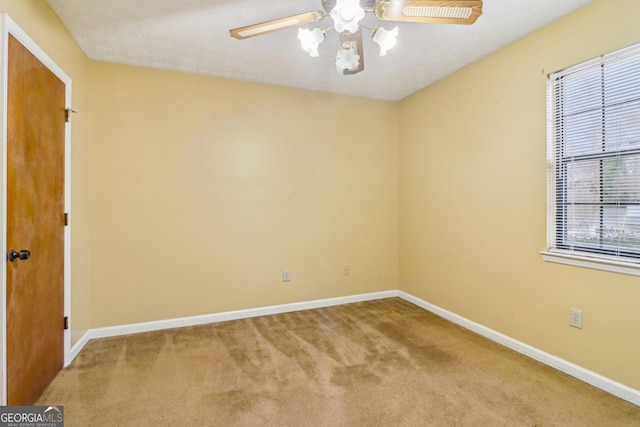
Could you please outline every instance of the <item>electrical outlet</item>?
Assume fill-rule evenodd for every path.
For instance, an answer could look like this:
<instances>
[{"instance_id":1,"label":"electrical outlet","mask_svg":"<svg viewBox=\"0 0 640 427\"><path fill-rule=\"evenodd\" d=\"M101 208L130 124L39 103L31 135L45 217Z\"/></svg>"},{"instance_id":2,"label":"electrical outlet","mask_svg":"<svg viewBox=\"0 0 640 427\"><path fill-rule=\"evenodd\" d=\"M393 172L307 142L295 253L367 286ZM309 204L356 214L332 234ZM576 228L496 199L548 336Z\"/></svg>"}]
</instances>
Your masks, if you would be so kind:
<instances>
[{"instance_id":1,"label":"electrical outlet","mask_svg":"<svg viewBox=\"0 0 640 427\"><path fill-rule=\"evenodd\" d=\"M570 314L569 325L573 327L575 327L581 329L583 328L583 314L582 310L571 308L570 310Z\"/></svg>"},{"instance_id":2,"label":"electrical outlet","mask_svg":"<svg viewBox=\"0 0 640 427\"><path fill-rule=\"evenodd\" d=\"M284 282L288 282L291 280L290 275L290 270L288 269L284 269L282 273L282 281Z\"/></svg>"},{"instance_id":3,"label":"electrical outlet","mask_svg":"<svg viewBox=\"0 0 640 427\"><path fill-rule=\"evenodd\" d=\"M350 275L350 265L344 265L343 270L343 275L347 276Z\"/></svg>"}]
</instances>

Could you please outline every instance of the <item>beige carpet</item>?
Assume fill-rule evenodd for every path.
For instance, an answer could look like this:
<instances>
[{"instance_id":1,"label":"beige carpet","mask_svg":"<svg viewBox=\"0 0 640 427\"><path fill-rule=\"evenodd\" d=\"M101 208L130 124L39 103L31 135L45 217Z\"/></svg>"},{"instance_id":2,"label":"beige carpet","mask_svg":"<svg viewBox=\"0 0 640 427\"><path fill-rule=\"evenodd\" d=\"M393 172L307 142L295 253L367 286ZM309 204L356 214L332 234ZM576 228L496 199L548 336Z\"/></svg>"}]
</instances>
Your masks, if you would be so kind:
<instances>
[{"instance_id":1,"label":"beige carpet","mask_svg":"<svg viewBox=\"0 0 640 427\"><path fill-rule=\"evenodd\" d=\"M38 404L65 405L66 427L75 426L640 426L640 408L489 341L400 299L393 298L383 300L185 328L91 341L71 365L62 371L42 396Z\"/></svg>"}]
</instances>

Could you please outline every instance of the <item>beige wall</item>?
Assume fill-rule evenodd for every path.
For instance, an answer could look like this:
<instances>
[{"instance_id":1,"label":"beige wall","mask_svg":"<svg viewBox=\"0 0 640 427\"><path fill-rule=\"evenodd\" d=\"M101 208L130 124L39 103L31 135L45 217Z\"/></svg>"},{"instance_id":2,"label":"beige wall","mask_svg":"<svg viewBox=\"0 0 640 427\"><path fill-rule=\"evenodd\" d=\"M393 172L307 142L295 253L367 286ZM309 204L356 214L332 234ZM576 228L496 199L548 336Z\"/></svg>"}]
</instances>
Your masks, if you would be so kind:
<instances>
[{"instance_id":1,"label":"beige wall","mask_svg":"<svg viewBox=\"0 0 640 427\"><path fill-rule=\"evenodd\" d=\"M103 63L92 63L90 88L92 149L91 168L92 196L92 327L98 327L203 314L386 290L397 289L397 104L163 71ZM291 283L281 282L281 270L291 269ZM343 276L343 264L351 265L351 276Z\"/></svg>"},{"instance_id":2,"label":"beige wall","mask_svg":"<svg viewBox=\"0 0 640 427\"><path fill-rule=\"evenodd\" d=\"M90 328L90 231L90 200L88 119L89 111L87 96L88 60L56 16L44 0L0 0L0 10L4 12L38 44L72 79L73 108L79 113L73 117L72 132L72 195L72 210L71 214L72 228L72 257L71 262L72 270L71 319L72 345Z\"/></svg>"},{"instance_id":3,"label":"beige wall","mask_svg":"<svg viewBox=\"0 0 640 427\"><path fill-rule=\"evenodd\" d=\"M602 0L518 42L399 103L399 233L400 289L507 335L632 387L640 390L640 278L544 262L538 252L546 246L546 165L545 74L640 41L640 3L636 0ZM584 309L584 330L568 327L569 307Z\"/></svg>"}]
</instances>

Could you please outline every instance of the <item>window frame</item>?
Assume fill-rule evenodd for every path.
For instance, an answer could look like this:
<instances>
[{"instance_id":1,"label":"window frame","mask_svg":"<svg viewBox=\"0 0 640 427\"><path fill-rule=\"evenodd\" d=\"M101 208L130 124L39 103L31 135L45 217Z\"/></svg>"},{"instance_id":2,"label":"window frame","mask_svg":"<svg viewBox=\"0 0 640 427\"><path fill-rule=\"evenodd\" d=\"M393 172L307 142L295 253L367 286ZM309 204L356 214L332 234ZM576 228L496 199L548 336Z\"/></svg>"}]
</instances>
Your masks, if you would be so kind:
<instances>
[{"instance_id":1,"label":"window frame","mask_svg":"<svg viewBox=\"0 0 640 427\"><path fill-rule=\"evenodd\" d=\"M640 43L547 75L547 106L547 250L540 252L545 261L639 276L640 276L640 248L630 256L624 256L625 253L612 254L611 250L604 248L596 249L585 246L574 246L565 243L567 217L566 210L562 205L567 198L567 190L566 159L557 159L558 129L563 123L559 123L555 120L556 114L556 79L579 71L598 66L602 67L618 58L630 55L640 59ZM589 155L584 158L596 158L602 160L606 155ZM565 231L558 230L559 222L561 227L565 223ZM599 178L601 184L603 179L603 173L601 168ZM605 205L601 198L600 210ZM563 97L562 106L566 103ZM607 141L603 137L603 145ZM605 109L604 103L602 109L603 113ZM603 127L605 118L603 114Z\"/></svg>"}]
</instances>

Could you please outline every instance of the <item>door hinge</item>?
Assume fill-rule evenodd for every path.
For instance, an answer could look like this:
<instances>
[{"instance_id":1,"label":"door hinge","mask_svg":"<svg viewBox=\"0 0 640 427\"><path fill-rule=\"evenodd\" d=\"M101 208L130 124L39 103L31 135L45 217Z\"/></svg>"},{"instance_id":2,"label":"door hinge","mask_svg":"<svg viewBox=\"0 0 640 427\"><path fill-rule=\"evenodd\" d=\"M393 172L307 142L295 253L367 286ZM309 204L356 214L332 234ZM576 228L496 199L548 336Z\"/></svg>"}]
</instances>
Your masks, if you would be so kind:
<instances>
[{"instance_id":1,"label":"door hinge","mask_svg":"<svg viewBox=\"0 0 640 427\"><path fill-rule=\"evenodd\" d=\"M64 318L64 330L68 330L69 328L69 318L70 317L66 316Z\"/></svg>"},{"instance_id":2,"label":"door hinge","mask_svg":"<svg viewBox=\"0 0 640 427\"><path fill-rule=\"evenodd\" d=\"M67 108L65 111L65 122L69 123L71 119L70 117L72 113L77 113L77 111L76 111L71 108Z\"/></svg>"},{"instance_id":3,"label":"door hinge","mask_svg":"<svg viewBox=\"0 0 640 427\"><path fill-rule=\"evenodd\" d=\"M69 224L69 213L64 213L64 226L68 226Z\"/></svg>"}]
</instances>

